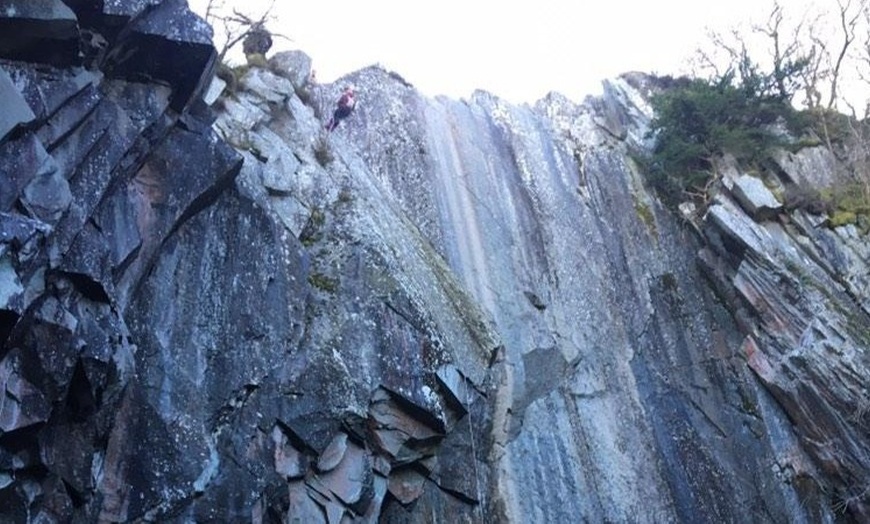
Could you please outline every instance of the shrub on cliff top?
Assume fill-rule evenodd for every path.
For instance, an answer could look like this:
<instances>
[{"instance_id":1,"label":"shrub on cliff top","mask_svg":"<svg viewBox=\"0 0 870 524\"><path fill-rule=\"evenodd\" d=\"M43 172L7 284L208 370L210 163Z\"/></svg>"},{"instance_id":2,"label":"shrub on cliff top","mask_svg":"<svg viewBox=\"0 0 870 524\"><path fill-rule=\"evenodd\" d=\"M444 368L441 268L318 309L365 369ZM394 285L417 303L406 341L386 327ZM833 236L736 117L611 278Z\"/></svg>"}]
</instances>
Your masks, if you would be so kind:
<instances>
[{"instance_id":1,"label":"shrub on cliff top","mask_svg":"<svg viewBox=\"0 0 870 524\"><path fill-rule=\"evenodd\" d=\"M773 147L784 145L783 133L776 128L781 123L799 125L796 111L780 97L757 91L752 84L735 85L729 75L715 82L699 79L683 79L675 83L672 88L653 96L651 101L656 115L651 124L650 134L657 140L651 154L644 162L649 179L665 200L674 204L685 199L685 193L703 192L712 175L713 159L728 152L743 164L759 163Z\"/></svg>"}]
</instances>

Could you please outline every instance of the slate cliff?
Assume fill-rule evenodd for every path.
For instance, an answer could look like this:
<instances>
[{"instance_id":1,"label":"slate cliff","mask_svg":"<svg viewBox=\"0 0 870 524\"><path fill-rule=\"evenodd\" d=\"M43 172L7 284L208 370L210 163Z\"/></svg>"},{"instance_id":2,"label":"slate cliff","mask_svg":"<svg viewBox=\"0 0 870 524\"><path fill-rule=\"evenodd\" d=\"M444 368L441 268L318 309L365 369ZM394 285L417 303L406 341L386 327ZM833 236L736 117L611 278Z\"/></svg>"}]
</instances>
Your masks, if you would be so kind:
<instances>
[{"instance_id":1,"label":"slate cliff","mask_svg":"<svg viewBox=\"0 0 870 524\"><path fill-rule=\"evenodd\" d=\"M395 74L373 66L348 77L360 88L360 107L328 138L321 125L339 86L306 84L311 63L299 52L275 55L268 69L251 67L218 99L210 89L215 59L208 28L179 0L10 2L0 13L0 383L0 520L14 522L295 522L822 522L867 520L870 479L868 368L870 290L868 237L853 225L829 229L821 217L783 209L780 195L790 186L826 187L849 175L824 148L783 155L766 174L749 174L723 160L726 185L703 216L674 217L645 185L630 153L645 148L654 78L632 73L606 83L604 95L578 104L552 94L533 106L513 106L484 92L463 101L425 98Z\"/></svg>"}]
</instances>

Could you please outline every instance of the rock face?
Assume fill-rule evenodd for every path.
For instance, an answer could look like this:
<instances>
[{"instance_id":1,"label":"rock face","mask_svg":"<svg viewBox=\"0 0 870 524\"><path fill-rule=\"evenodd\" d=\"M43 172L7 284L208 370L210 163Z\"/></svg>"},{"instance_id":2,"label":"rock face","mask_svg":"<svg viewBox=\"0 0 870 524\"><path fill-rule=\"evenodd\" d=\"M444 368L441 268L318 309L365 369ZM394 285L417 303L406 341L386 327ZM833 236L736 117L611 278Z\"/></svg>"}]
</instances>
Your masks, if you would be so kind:
<instances>
[{"instance_id":1,"label":"rock face","mask_svg":"<svg viewBox=\"0 0 870 524\"><path fill-rule=\"evenodd\" d=\"M0 388L0 518L3 522L254 521L377 521L388 501L426 499L435 513L478 521L488 480L484 463L489 424L487 363L499 342L478 307L468 299L442 259L373 184L354 186L349 166L335 175L319 166L309 141L320 125L283 78L255 71L247 78L252 94L239 98L240 120L222 119L218 127L241 152L230 147L212 128L214 117L201 100L212 77L214 53L208 28L179 1L71 3L51 11L72 29L71 41L99 42L61 63L52 56L10 47L0 78L3 94L0 232ZM49 30L16 21L4 35L12 41L49 34ZM289 126L268 126L273 117L305 121L308 137ZM407 224L387 231L380 224Z\"/></svg>"},{"instance_id":2,"label":"rock face","mask_svg":"<svg viewBox=\"0 0 870 524\"><path fill-rule=\"evenodd\" d=\"M358 86L360 107L329 136L321 128L341 85L310 86L310 60L299 52L276 56L268 69L251 68L210 108L214 55L207 28L180 0L12 2L0 17L0 383L0 522L41 522L826 522L870 519L868 412L870 256L866 235L852 225L828 230L821 217L783 210L776 188L791 184L824 186L841 176L835 159L819 148L782 157L772 180L736 173L693 228L666 211L644 184L629 153L649 146L645 137L653 79L632 73L607 83L604 96L577 105L555 94L531 106L514 106L481 92L464 101L425 98L394 73L370 67L343 79Z\"/></svg>"},{"instance_id":3,"label":"rock face","mask_svg":"<svg viewBox=\"0 0 870 524\"><path fill-rule=\"evenodd\" d=\"M463 102L424 99L393 73L371 67L347 79L362 88L361 107L334 140L335 148L358 147L365 163L492 318L503 343L503 354L492 367L494 428L488 457L491 479L484 514L503 521L822 521L838 518L866 519L866 415L867 337L866 238L852 226L831 231L800 211L789 215L762 181L739 175L700 222L700 233L677 222L645 187L629 153L645 146L650 109L644 100L656 83L641 75L626 75L607 84L604 97L577 106L553 94L532 107L514 107L482 92ZM807 150L782 164L779 185L810 182L814 176L800 166L818 164L819 150Z\"/></svg>"}]
</instances>

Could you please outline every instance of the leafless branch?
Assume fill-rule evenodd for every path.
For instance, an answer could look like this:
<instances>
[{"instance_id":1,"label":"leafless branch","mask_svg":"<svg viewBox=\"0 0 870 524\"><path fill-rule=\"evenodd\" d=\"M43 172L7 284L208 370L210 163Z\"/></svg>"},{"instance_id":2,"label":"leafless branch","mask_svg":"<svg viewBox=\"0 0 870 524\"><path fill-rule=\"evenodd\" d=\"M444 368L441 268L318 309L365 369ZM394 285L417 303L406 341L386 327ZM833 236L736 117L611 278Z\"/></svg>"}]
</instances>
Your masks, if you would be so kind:
<instances>
[{"instance_id":1,"label":"leafless branch","mask_svg":"<svg viewBox=\"0 0 870 524\"><path fill-rule=\"evenodd\" d=\"M843 38L839 53L833 65L831 72L831 81L830 96L828 104L828 108L833 108L837 100L838 92L838 84L841 66L849 48L856 38L856 27L863 10L861 9L863 2L859 3L859 8L853 13L849 12L852 5L852 0L837 0L839 11L839 20Z\"/></svg>"},{"instance_id":2,"label":"leafless branch","mask_svg":"<svg viewBox=\"0 0 870 524\"><path fill-rule=\"evenodd\" d=\"M221 0L210 0L206 10L206 20L213 25L220 23L222 28L225 39L219 50L219 60L224 61L228 52L249 36L258 31L266 31L273 37L292 40L286 36L266 30L266 25L270 21L274 19L272 12L277 0L272 0L264 11L257 17L249 15L236 8L227 14L220 14L226 11L225 2Z\"/></svg>"},{"instance_id":3,"label":"leafless branch","mask_svg":"<svg viewBox=\"0 0 870 524\"><path fill-rule=\"evenodd\" d=\"M802 77L805 94L805 105L810 109L818 108L821 104L822 94L820 90L820 86L830 74L830 55L826 42L818 33L818 28L820 24L820 15L808 22L808 33L807 37L809 48L804 54L807 64L802 73Z\"/></svg>"}]
</instances>

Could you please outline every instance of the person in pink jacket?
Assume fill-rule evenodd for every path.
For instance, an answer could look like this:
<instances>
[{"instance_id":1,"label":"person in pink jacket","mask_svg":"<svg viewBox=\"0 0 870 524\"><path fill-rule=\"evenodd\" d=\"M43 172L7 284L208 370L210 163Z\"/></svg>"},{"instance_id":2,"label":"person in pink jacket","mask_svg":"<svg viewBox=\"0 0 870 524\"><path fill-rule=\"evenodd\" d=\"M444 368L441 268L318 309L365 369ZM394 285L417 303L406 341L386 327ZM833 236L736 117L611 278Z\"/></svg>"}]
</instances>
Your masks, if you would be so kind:
<instances>
[{"instance_id":1,"label":"person in pink jacket","mask_svg":"<svg viewBox=\"0 0 870 524\"><path fill-rule=\"evenodd\" d=\"M354 90L354 86L350 85L345 87L343 93L337 103L337 107L332 117L325 127L329 132L333 131L340 121L348 117L352 112L355 106Z\"/></svg>"}]
</instances>

